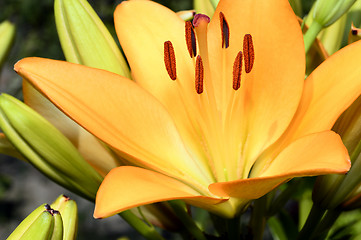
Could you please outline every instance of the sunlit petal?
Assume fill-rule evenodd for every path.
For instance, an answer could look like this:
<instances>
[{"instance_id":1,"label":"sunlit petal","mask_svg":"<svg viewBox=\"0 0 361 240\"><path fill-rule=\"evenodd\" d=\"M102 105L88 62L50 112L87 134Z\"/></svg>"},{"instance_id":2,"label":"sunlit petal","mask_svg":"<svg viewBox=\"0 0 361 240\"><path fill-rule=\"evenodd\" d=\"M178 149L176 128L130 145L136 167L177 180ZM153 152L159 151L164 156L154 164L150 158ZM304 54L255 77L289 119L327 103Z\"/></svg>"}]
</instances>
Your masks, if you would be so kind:
<instances>
[{"instance_id":1,"label":"sunlit petal","mask_svg":"<svg viewBox=\"0 0 361 240\"><path fill-rule=\"evenodd\" d=\"M361 42L359 41L344 48L330 57L313 72L306 80L301 102L294 119L289 130L293 139L309 133L322 131L330 129L343 111L349 107L352 103L361 93L361 69L359 65L361 61Z\"/></svg>"},{"instance_id":2,"label":"sunlit petal","mask_svg":"<svg viewBox=\"0 0 361 240\"><path fill-rule=\"evenodd\" d=\"M224 61L225 70L221 71L217 68L213 68L212 75L212 81L219 95L223 89L231 95L233 90L231 81L233 62L238 52L243 50L243 39L245 34L252 34L255 56L253 69L247 74L243 69L241 77L241 87L235 94L238 107L234 117L240 120L233 123L236 127L241 125L237 131L247 146L244 155L247 162L244 178L258 154L276 140L285 130L292 118L301 96L305 69L305 58L302 34L297 19L287 1L282 0L270 1L266 0L258 1L247 0L243 1L236 1L226 0L220 2L210 24L208 37L210 61L210 66L222 66ZM229 24L230 40L229 49L221 49L221 33L219 15L222 11ZM225 108L220 104L220 109ZM222 78L222 72L226 76Z\"/></svg>"},{"instance_id":3,"label":"sunlit petal","mask_svg":"<svg viewBox=\"0 0 361 240\"><path fill-rule=\"evenodd\" d=\"M23 86L24 102L39 113L50 122L68 138L76 147L87 162L93 166L100 174L104 176L113 168L119 165L115 159L111 156L105 146L102 145L99 140L92 135L66 116L48 100L37 91L28 83L24 81Z\"/></svg>"},{"instance_id":4,"label":"sunlit petal","mask_svg":"<svg viewBox=\"0 0 361 240\"><path fill-rule=\"evenodd\" d=\"M128 166L124 166L113 169L107 176L102 183L97 195L94 217L99 218L107 217L128 209L142 205L163 201L178 199L182 199L191 201L193 205L198 205L203 206L212 205L225 201L220 199L202 196L191 188L183 183L167 176L156 172L140 168Z\"/></svg>"},{"instance_id":5,"label":"sunlit petal","mask_svg":"<svg viewBox=\"0 0 361 240\"><path fill-rule=\"evenodd\" d=\"M271 165L266 167L264 172L251 178L221 183L217 183L211 184L209 188L211 192L219 196L224 196L251 199L258 198L267 193L282 183L294 177L320 175L334 173L344 173L348 171L350 167L350 163L348 153L339 136L335 133L330 131L320 133L312 134L297 140L291 144L275 158Z\"/></svg>"},{"instance_id":6,"label":"sunlit petal","mask_svg":"<svg viewBox=\"0 0 361 240\"><path fill-rule=\"evenodd\" d=\"M33 84L36 88L57 105L67 114L86 129L113 147L126 154L134 164L148 167L169 173L182 178L198 179L205 184L206 179L186 151L171 118L159 102L149 94L130 80L120 76L103 70L95 69L75 64L59 61L37 58L27 58L17 63L15 69L18 73Z\"/></svg>"}]
</instances>

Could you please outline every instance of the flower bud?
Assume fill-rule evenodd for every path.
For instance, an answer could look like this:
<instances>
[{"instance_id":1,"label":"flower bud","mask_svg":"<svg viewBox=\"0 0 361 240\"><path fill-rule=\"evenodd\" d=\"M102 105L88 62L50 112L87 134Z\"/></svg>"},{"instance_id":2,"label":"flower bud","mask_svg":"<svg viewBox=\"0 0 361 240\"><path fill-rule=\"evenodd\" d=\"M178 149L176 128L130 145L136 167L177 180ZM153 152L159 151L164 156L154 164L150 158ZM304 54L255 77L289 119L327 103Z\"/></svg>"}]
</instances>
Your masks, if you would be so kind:
<instances>
[{"instance_id":1,"label":"flower bud","mask_svg":"<svg viewBox=\"0 0 361 240\"><path fill-rule=\"evenodd\" d=\"M78 222L78 211L76 202L68 197L64 195L60 195L51 205L51 208L57 210L61 213L63 224L63 238L67 240L72 240L76 239Z\"/></svg>"},{"instance_id":2,"label":"flower bud","mask_svg":"<svg viewBox=\"0 0 361 240\"><path fill-rule=\"evenodd\" d=\"M8 21L2 21L4 22L0 23L0 68L4 61L10 49L14 39L15 35L15 26L11 23Z\"/></svg>"},{"instance_id":3,"label":"flower bud","mask_svg":"<svg viewBox=\"0 0 361 240\"><path fill-rule=\"evenodd\" d=\"M125 59L111 35L96 13L86 0L55 0L54 6L55 10L55 17L57 29L62 48L67 61L82 64L91 67L99 68L119 74L128 78L130 78L129 68Z\"/></svg>"},{"instance_id":4,"label":"flower bud","mask_svg":"<svg viewBox=\"0 0 361 240\"><path fill-rule=\"evenodd\" d=\"M84 160L76 149L68 139L45 119L26 105L9 95L4 94L0 96L0 126L8 139L23 156L33 165L50 178L61 185L91 200L94 199L98 188L103 178Z\"/></svg>"},{"instance_id":5,"label":"flower bud","mask_svg":"<svg viewBox=\"0 0 361 240\"><path fill-rule=\"evenodd\" d=\"M317 0L313 7L314 9L312 18L324 27L328 27L338 19L349 10L349 8L353 5L356 0Z\"/></svg>"},{"instance_id":6,"label":"flower bud","mask_svg":"<svg viewBox=\"0 0 361 240\"><path fill-rule=\"evenodd\" d=\"M214 13L216 6L219 3L214 1L215 7L213 4L211 0L196 0L193 2L193 6L196 12L197 13L201 13L206 15L210 17L212 17Z\"/></svg>"}]
</instances>

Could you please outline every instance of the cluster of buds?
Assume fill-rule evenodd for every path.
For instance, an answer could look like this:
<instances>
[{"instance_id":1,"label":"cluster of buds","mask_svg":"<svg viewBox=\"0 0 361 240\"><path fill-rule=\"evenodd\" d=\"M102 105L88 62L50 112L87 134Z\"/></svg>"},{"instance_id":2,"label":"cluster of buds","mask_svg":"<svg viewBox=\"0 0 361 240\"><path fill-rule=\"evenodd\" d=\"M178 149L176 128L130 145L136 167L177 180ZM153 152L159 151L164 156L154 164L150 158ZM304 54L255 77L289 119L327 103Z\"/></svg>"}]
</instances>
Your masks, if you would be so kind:
<instances>
[{"instance_id":1,"label":"cluster of buds","mask_svg":"<svg viewBox=\"0 0 361 240\"><path fill-rule=\"evenodd\" d=\"M11 234L6 240L19 240L34 239L43 240L47 239L58 240L71 240L76 239L78 220L76 202L64 195L60 195L51 205L47 204L43 204L37 208L25 218Z\"/></svg>"}]
</instances>

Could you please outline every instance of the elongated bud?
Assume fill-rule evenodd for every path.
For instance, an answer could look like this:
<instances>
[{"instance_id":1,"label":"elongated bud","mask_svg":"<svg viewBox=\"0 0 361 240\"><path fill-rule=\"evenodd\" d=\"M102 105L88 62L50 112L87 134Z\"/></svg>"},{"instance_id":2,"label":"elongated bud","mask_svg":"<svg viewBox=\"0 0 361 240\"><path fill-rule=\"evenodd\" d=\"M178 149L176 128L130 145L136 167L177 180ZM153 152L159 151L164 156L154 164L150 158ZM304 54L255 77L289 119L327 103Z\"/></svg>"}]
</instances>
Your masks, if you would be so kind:
<instances>
[{"instance_id":1,"label":"elongated bud","mask_svg":"<svg viewBox=\"0 0 361 240\"><path fill-rule=\"evenodd\" d=\"M101 182L102 178L81 156L68 139L63 136L60 132L47 121L30 108L18 100L8 95L4 94L0 96L0 126L8 139L21 153L29 162L50 178L65 187L91 200L93 200Z\"/></svg>"},{"instance_id":2,"label":"elongated bud","mask_svg":"<svg viewBox=\"0 0 361 240\"><path fill-rule=\"evenodd\" d=\"M63 225L63 238L67 240L76 240L78 221L78 211L76 202L68 197L64 195L60 195L51 205L51 208L58 210L61 213Z\"/></svg>"},{"instance_id":3,"label":"elongated bud","mask_svg":"<svg viewBox=\"0 0 361 240\"><path fill-rule=\"evenodd\" d=\"M62 48L67 61L110 71L121 75L130 78L129 68L123 56L111 35L96 13L86 0L55 0L54 4L56 25Z\"/></svg>"},{"instance_id":4,"label":"elongated bud","mask_svg":"<svg viewBox=\"0 0 361 240\"><path fill-rule=\"evenodd\" d=\"M314 5L313 18L317 22L324 27L328 27L338 19L349 10L349 8L353 5L356 0L317 0Z\"/></svg>"},{"instance_id":5,"label":"elongated bud","mask_svg":"<svg viewBox=\"0 0 361 240\"><path fill-rule=\"evenodd\" d=\"M63 240L63 222L62 217L60 212L56 210L54 210L51 212L53 215L54 221L52 234L50 240Z\"/></svg>"},{"instance_id":6,"label":"elongated bud","mask_svg":"<svg viewBox=\"0 0 361 240\"><path fill-rule=\"evenodd\" d=\"M8 21L2 21L4 22L0 23L0 69L10 49L14 39L15 33L15 26Z\"/></svg>"},{"instance_id":7,"label":"elongated bud","mask_svg":"<svg viewBox=\"0 0 361 240\"><path fill-rule=\"evenodd\" d=\"M50 239L51 235L53 231L54 223L54 219L53 215L49 209L49 205L43 204L36 209L25 218L11 234L7 239L8 240L34 239L41 240ZM56 240L62 240L60 239L53 239Z\"/></svg>"},{"instance_id":8,"label":"elongated bud","mask_svg":"<svg viewBox=\"0 0 361 240\"><path fill-rule=\"evenodd\" d=\"M215 6L213 6L212 1L208 0L194 0L193 2L193 6L197 13L200 13L205 14L211 17L213 16L215 10Z\"/></svg>"}]
</instances>

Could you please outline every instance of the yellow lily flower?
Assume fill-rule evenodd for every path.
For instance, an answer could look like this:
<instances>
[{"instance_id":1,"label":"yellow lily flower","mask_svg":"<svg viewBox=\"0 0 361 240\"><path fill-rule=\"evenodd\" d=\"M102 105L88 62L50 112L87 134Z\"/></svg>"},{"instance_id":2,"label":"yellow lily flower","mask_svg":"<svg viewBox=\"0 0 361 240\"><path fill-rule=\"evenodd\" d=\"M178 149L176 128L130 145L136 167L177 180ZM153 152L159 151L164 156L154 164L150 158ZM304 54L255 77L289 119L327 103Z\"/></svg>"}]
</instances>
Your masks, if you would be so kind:
<instances>
[{"instance_id":1,"label":"yellow lily flower","mask_svg":"<svg viewBox=\"0 0 361 240\"><path fill-rule=\"evenodd\" d=\"M130 208L156 202L178 199L225 217L233 217L245 209L251 200L261 197L276 187L294 177L347 172L350 167L349 156L339 136L330 130L337 118L361 94L361 70L358 66L361 56L361 43L355 43L329 58L305 80L305 54L301 30L297 20L287 0L237 1L221 0L211 21L204 15L195 15L194 28L165 7L150 1L124 1L115 10L115 23L118 37L130 65L135 82L119 75L102 70L65 62L38 58L26 58L15 64L15 70L74 120L117 151L128 164L111 170L105 178L97 194L95 213L96 218L107 217Z\"/></svg>"}]
</instances>

